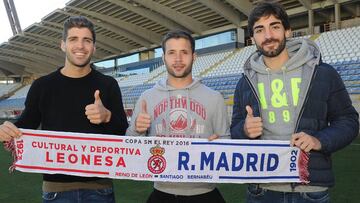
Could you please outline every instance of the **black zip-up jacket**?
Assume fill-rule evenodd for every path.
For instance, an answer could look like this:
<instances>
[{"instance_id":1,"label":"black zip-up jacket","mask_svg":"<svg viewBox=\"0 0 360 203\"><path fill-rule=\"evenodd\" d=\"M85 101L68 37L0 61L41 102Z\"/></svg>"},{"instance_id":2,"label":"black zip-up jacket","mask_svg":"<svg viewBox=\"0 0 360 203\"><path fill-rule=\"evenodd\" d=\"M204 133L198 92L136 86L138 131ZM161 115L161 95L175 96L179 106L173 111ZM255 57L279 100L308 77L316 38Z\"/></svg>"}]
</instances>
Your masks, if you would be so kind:
<instances>
[{"instance_id":1,"label":"black zip-up jacket","mask_svg":"<svg viewBox=\"0 0 360 203\"><path fill-rule=\"evenodd\" d=\"M310 174L309 177L309 185L329 187L334 186L334 176L332 171L331 154L343 148L351 143L357 136L359 132L359 116L352 104L351 100L342 80L336 70L330 65L321 62L315 68L314 72L299 118L298 117L296 132L304 132L315 137L320 141L322 148L320 151L311 151L310 154L308 169ZM249 104L253 109L255 117L260 116L260 108L257 96L247 77L244 74L237 84L234 96L234 103L232 119L230 130L232 139L249 139L244 132L244 124L247 113L245 107Z\"/></svg>"}]
</instances>

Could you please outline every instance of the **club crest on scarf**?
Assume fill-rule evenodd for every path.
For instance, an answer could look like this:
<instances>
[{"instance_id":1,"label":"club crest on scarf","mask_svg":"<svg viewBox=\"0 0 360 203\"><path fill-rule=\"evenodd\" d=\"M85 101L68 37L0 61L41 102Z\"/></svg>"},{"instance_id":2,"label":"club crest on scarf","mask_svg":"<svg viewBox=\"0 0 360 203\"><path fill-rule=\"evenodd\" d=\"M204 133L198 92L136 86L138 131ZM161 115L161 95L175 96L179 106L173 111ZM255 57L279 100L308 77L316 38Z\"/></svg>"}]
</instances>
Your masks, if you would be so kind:
<instances>
[{"instance_id":1,"label":"club crest on scarf","mask_svg":"<svg viewBox=\"0 0 360 203\"><path fill-rule=\"evenodd\" d=\"M159 174L163 172L165 170L166 166L166 161L163 155L165 152L165 148L161 147L158 145L156 146L151 148L149 152L153 155L149 158L148 163L148 169L154 174Z\"/></svg>"}]
</instances>

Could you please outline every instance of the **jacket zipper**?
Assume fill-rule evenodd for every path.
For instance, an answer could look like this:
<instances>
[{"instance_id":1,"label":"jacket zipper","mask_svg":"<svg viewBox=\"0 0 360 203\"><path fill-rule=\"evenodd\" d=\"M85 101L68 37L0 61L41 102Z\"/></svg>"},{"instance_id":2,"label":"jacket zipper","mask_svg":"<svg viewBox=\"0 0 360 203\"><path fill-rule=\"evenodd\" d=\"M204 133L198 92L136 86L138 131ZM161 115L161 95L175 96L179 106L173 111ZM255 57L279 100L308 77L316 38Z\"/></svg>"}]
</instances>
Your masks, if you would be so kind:
<instances>
[{"instance_id":1,"label":"jacket zipper","mask_svg":"<svg viewBox=\"0 0 360 203\"><path fill-rule=\"evenodd\" d=\"M262 117L262 114L260 108L260 101L258 96L254 88L255 88L248 77L244 74L243 73L243 77L245 77L245 79L248 83L250 87L250 88L254 95L257 101L259 107L258 109L260 117Z\"/></svg>"},{"instance_id":2,"label":"jacket zipper","mask_svg":"<svg viewBox=\"0 0 360 203\"><path fill-rule=\"evenodd\" d=\"M315 77L317 73L317 69L315 65L315 69L312 75L309 87L307 92L306 95L305 99L300 111L299 117L297 119L296 126L294 130L294 132L295 134L298 130L298 126L300 121L300 117L301 118L304 111L304 107L307 102L309 97L309 93L313 85L313 80ZM295 192L296 183L291 183L292 192Z\"/></svg>"},{"instance_id":3,"label":"jacket zipper","mask_svg":"<svg viewBox=\"0 0 360 203\"><path fill-rule=\"evenodd\" d=\"M248 77L243 73L243 77L245 77L245 79L249 85L251 90L253 93L257 101L258 105L259 116L262 117L262 114L260 108L260 101L257 94L255 90L255 88ZM260 186L260 184L256 184L256 187L259 188Z\"/></svg>"},{"instance_id":4,"label":"jacket zipper","mask_svg":"<svg viewBox=\"0 0 360 203\"><path fill-rule=\"evenodd\" d=\"M317 73L317 68L316 68L313 73L311 78L310 85L306 94L306 96L303 104L300 111L299 117L297 119L296 126L294 130L294 133L296 133L298 129L298 124L299 126L300 119L302 116L304 109L304 107L307 102L309 97L309 93L313 85L313 80L315 77Z\"/></svg>"}]
</instances>

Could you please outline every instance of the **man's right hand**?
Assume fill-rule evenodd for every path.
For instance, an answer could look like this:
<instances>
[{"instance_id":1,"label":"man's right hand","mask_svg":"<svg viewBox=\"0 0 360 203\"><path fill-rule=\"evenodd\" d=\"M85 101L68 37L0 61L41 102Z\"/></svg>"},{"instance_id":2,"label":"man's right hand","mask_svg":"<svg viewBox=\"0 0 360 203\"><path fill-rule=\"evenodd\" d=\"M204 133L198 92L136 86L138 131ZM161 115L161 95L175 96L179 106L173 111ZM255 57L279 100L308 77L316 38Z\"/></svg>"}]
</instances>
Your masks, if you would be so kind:
<instances>
[{"instance_id":1,"label":"man's right hand","mask_svg":"<svg viewBox=\"0 0 360 203\"><path fill-rule=\"evenodd\" d=\"M137 117L135 123L135 128L136 132L141 133L145 133L150 127L151 122L151 118L149 114L147 112L147 105L145 100L142 100L141 103L141 111Z\"/></svg>"},{"instance_id":2,"label":"man's right hand","mask_svg":"<svg viewBox=\"0 0 360 203\"><path fill-rule=\"evenodd\" d=\"M6 121L1 125L0 126L0 141L10 141L11 139L20 137L22 134L20 130L12 123L8 121Z\"/></svg>"},{"instance_id":3,"label":"man's right hand","mask_svg":"<svg viewBox=\"0 0 360 203\"><path fill-rule=\"evenodd\" d=\"M251 107L247 105L246 107L247 115L244 126L244 131L247 136L252 139L259 137L262 133L263 129L263 125L261 117L254 117L252 108Z\"/></svg>"}]
</instances>

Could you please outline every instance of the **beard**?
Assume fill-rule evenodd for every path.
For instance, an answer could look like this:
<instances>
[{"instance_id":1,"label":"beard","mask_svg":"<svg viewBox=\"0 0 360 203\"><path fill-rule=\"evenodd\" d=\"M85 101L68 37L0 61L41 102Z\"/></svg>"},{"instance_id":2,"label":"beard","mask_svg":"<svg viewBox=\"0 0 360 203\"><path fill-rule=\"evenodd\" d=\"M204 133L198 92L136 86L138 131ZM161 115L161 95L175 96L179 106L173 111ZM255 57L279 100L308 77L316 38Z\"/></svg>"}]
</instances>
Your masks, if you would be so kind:
<instances>
[{"instance_id":1,"label":"beard","mask_svg":"<svg viewBox=\"0 0 360 203\"><path fill-rule=\"evenodd\" d=\"M176 73L172 68L171 70L171 65L166 62L165 63L168 74L175 78L184 78L188 76L192 71L192 61L189 66L185 67L185 70L181 73Z\"/></svg>"},{"instance_id":2,"label":"beard","mask_svg":"<svg viewBox=\"0 0 360 203\"><path fill-rule=\"evenodd\" d=\"M263 55L267 57L275 57L277 56L285 49L286 45L286 37L284 36L285 37L281 40L270 38L272 39L268 39L261 44L261 46L257 44L256 45L257 48L259 52ZM264 50L263 47L266 43L270 43L272 42L276 42L280 45L277 48L269 51Z\"/></svg>"}]
</instances>

